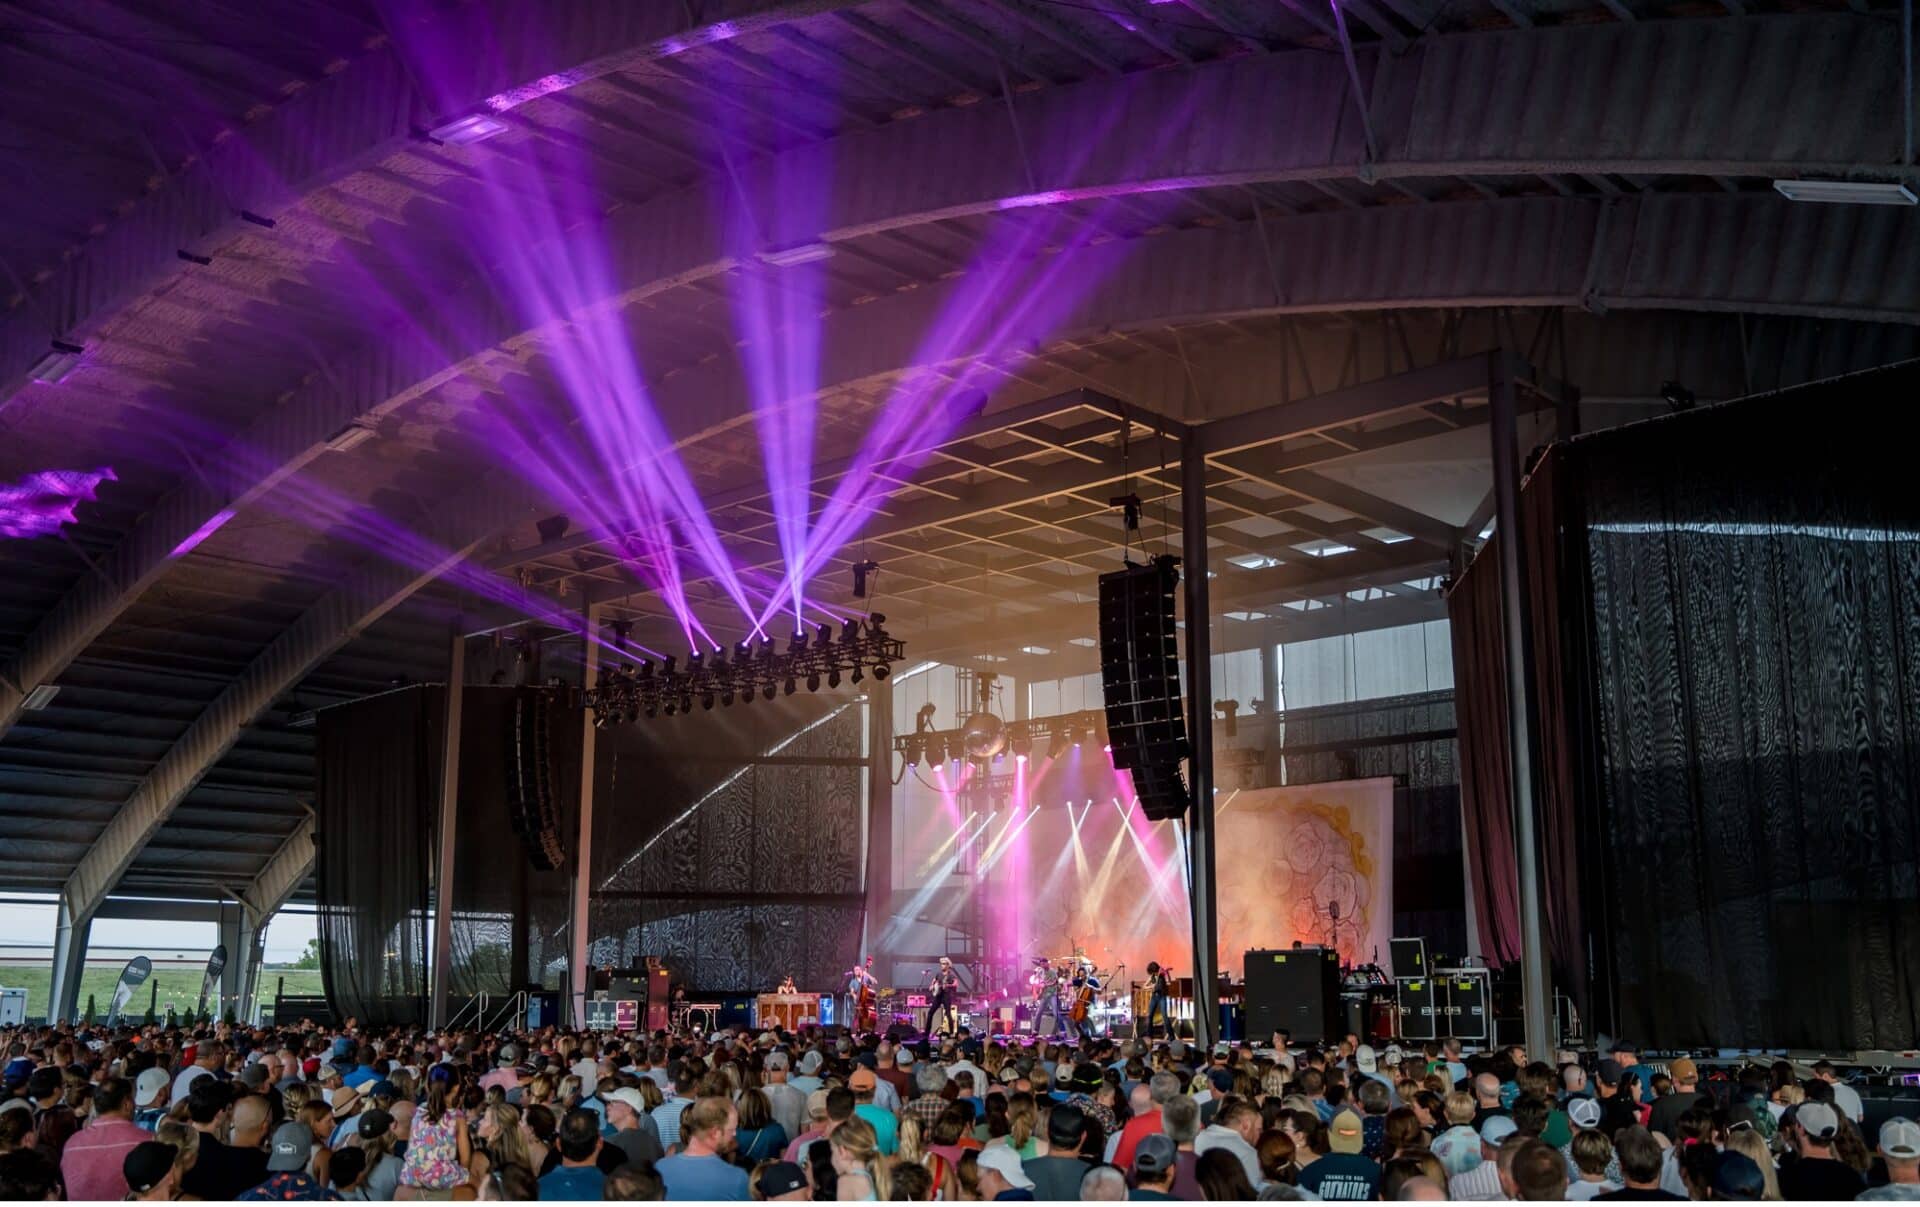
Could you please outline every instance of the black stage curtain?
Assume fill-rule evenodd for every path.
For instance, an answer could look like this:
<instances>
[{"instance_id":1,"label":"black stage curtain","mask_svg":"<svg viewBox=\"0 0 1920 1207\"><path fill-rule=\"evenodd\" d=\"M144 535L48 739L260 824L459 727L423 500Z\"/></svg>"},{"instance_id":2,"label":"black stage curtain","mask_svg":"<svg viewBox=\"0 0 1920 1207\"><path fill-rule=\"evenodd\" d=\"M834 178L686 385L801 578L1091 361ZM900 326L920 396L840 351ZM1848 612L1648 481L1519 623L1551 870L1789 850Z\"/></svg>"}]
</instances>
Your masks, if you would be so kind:
<instances>
[{"instance_id":1,"label":"black stage curtain","mask_svg":"<svg viewBox=\"0 0 1920 1207\"><path fill-rule=\"evenodd\" d=\"M1920 1042L1920 732L1920 505L1906 442L1868 437L1851 417L1904 411L1920 386L1920 367L1910 364L1598 434L1573 443L1583 475L1603 772L1600 776L1613 884L1610 930L1624 1031L1653 1044L1905 1048Z\"/></svg>"},{"instance_id":2,"label":"black stage curtain","mask_svg":"<svg viewBox=\"0 0 1920 1207\"><path fill-rule=\"evenodd\" d=\"M444 689L423 687L395 691L350 705L320 711L316 721L316 866L317 924L325 992L336 1014L374 1026L419 1023L426 1013L430 868L435 834Z\"/></svg>"},{"instance_id":3,"label":"black stage curtain","mask_svg":"<svg viewBox=\"0 0 1920 1207\"><path fill-rule=\"evenodd\" d=\"M1588 735L1587 624L1578 581L1579 565L1568 557L1569 542L1579 550L1577 527L1566 524L1572 486L1557 448L1541 459L1528 477L1519 508L1522 565L1535 668L1535 715L1532 756L1547 956L1555 985L1591 1018L1590 957L1585 903L1603 890L1580 852L1593 849L1581 796L1592 743ZM1495 964L1517 962L1522 948L1508 730L1507 664L1497 545L1508 534L1496 532L1449 593L1460 745L1462 811L1483 953Z\"/></svg>"},{"instance_id":4,"label":"black stage curtain","mask_svg":"<svg viewBox=\"0 0 1920 1207\"><path fill-rule=\"evenodd\" d=\"M801 985L830 986L858 959L863 915L864 712L859 702L839 693L808 694L601 730L596 739L592 964L628 968L655 956L695 992L763 991L790 973Z\"/></svg>"},{"instance_id":5,"label":"black stage curtain","mask_svg":"<svg viewBox=\"0 0 1920 1207\"><path fill-rule=\"evenodd\" d=\"M445 687L423 685L324 710L318 714L316 886L324 987L335 1012L378 1025L424 1021L427 1011L444 714ZM557 989L566 983L572 862L555 871L535 871L512 827L508 783L514 701L539 689L469 685L464 690L451 933L450 1002L455 1010L477 994L504 995L531 983ZM582 715L564 693L544 693L551 785L563 850L576 852Z\"/></svg>"},{"instance_id":6,"label":"black stage curtain","mask_svg":"<svg viewBox=\"0 0 1920 1207\"><path fill-rule=\"evenodd\" d=\"M481 992L498 996L531 984L557 990L566 986L573 863L576 854L583 714L566 693L507 686L468 686L462 701L462 741L451 943L450 996L458 1004ZM512 826L509 785L515 702L545 698L546 708L530 715L545 718L549 773L562 847L570 858L555 871L535 870Z\"/></svg>"}]
</instances>

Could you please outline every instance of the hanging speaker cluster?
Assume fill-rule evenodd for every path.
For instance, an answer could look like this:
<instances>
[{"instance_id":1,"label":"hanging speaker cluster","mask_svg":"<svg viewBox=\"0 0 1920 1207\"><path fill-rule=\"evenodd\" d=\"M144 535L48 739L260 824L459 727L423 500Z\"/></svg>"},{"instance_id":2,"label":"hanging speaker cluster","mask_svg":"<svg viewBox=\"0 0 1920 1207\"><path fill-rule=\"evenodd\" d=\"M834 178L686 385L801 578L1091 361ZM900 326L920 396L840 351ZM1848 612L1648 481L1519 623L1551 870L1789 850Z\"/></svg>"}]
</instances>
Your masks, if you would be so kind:
<instances>
[{"instance_id":1,"label":"hanging speaker cluster","mask_svg":"<svg viewBox=\"0 0 1920 1207\"><path fill-rule=\"evenodd\" d=\"M1132 564L1099 577L1099 641L1108 738L1115 767L1130 771L1143 814L1154 820L1184 817L1191 799L1180 764L1190 755L1179 676L1175 595L1179 582L1178 558L1163 554L1143 564Z\"/></svg>"},{"instance_id":2,"label":"hanging speaker cluster","mask_svg":"<svg viewBox=\"0 0 1920 1207\"><path fill-rule=\"evenodd\" d=\"M560 870L565 861L565 849L561 839L557 807L554 796L551 752L549 738L554 692L531 688L516 689L510 717L507 776L510 820L533 868L544 871Z\"/></svg>"}]
</instances>

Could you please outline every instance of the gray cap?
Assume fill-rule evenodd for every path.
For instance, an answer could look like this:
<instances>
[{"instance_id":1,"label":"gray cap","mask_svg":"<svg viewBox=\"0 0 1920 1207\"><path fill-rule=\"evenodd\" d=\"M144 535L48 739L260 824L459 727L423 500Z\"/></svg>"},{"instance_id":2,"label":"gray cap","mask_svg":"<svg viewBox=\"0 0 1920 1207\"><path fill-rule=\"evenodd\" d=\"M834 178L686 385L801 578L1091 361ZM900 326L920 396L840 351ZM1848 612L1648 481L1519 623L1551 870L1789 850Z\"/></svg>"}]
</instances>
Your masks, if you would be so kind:
<instances>
[{"instance_id":1,"label":"gray cap","mask_svg":"<svg viewBox=\"0 0 1920 1207\"><path fill-rule=\"evenodd\" d=\"M267 1167L270 1172L293 1172L304 1171L311 1157L313 1146L313 1132L306 1123L296 1121L283 1124L274 1132Z\"/></svg>"}]
</instances>

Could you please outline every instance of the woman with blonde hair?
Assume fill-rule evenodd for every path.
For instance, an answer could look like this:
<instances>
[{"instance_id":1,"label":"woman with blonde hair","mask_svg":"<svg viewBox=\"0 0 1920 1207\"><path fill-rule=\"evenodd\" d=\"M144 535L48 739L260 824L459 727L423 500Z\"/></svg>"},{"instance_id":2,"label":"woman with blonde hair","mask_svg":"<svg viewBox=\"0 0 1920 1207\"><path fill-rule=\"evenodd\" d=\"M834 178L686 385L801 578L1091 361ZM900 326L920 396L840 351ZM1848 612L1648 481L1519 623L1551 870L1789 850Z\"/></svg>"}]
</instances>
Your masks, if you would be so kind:
<instances>
[{"instance_id":1,"label":"woman with blonde hair","mask_svg":"<svg viewBox=\"0 0 1920 1207\"><path fill-rule=\"evenodd\" d=\"M910 1115L900 1120L897 1137L896 1165L915 1165L927 1171L930 1183L930 1200L944 1200L952 1197L952 1187L956 1176L950 1160L931 1150L920 1122L916 1117Z\"/></svg>"},{"instance_id":2,"label":"woman with blonde hair","mask_svg":"<svg viewBox=\"0 0 1920 1207\"><path fill-rule=\"evenodd\" d=\"M1773 1156L1764 1137L1751 1125L1735 1124L1726 1136L1725 1151L1740 1153L1752 1160L1762 1173L1765 1188L1761 1197L1763 1201L1781 1201L1782 1197Z\"/></svg>"},{"instance_id":3,"label":"woman with blonde hair","mask_svg":"<svg viewBox=\"0 0 1920 1207\"><path fill-rule=\"evenodd\" d=\"M576 1075L570 1073L561 1077L556 1086L553 1099L547 1104L551 1106L558 1112L563 1112L579 1105L585 1092L582 1080Z\"/></svg>"},{"instance_id":4,"label":"woman with blonde hair","mask_svg":"<svg viewBox=\"0 0 1920 1207\"><path fill-rule=\"evenodd\" d=\"M552 1102L556 1086L556 1077L550 1072L543 1071L533 1077L524 1088L521 1103L522 1107L547 1104Z\"/></svg>"},{"instance_id":5,"label":"woman with blonde hair","mask_svg":"<svg viewBox=\"0 0 1920 1207\"><path fill-rule=\"evenodd\" d=\"M837 1176L837 1201L888 1201L891 1194L890 1162L880 1153L875 1128L857 1114L838 1126L829 1139L832 1164Z\"/></svg>"},{"instance_id":6,"label":"woman with blonde hair","mask_svg":"<svg viewBox=\"0 0 1920 1207\"><path fill-rule=\"evenodd\" d=\"M520 1109L505 1102L489 1103L482 1113L476 1131L482 1147L475 1149L473 1173L479 1177L491 1169L509 1165L518 1165L539 1176L529 1149ZM488 1162L484 1167L481 1163L482 1159Z\"/></svg>"},{"instance_id":7,"label":"woman with blonde hair","mask_svg":"<svg viewBox=\"0 0 1920 1207\"><path fill-rule=\"evenodd\" d=\"M1014 1093L1007 1100L1008 1135L989 1142L1004 1144L1016 1151L1024 1162L1045 1154L1039 1149L1038 1131L1039 1115L1036 1095L1031 1093Z\"/></svg>"},{"instance_id":8,"label":"woman with blonde hair","mask_svg":"<svg viewBox=\"0 0 1920 1207\"><path fill-rule=\"evenodd\" d=\"M167 1119L159 1122L155 1130L154 1140L173 1146L177 1151L174 1167L175 1187L182 1185L188 1173L196 1165L199 1154L200 1133L189 1123ZM194 1196L176 1195L176 1199L189 1198Z\"/></svg>"}]
</instances>

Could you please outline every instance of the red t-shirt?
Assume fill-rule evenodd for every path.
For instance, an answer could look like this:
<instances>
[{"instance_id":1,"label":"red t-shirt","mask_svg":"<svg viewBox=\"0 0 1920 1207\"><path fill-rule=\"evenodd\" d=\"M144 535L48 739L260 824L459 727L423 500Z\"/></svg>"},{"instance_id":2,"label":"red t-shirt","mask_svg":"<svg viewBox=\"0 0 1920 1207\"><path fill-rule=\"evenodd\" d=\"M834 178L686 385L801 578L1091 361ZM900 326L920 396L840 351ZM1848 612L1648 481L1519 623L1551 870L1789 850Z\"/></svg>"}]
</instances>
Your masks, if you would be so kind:
<instances>
[{"instance_id":1,"label":"red t-shirt","mask_svg":"<svg viewBox=\"0 0 1920 1207\"><path fill-rule=\"evenodd\" d=\"M1114 1164L1130 1177L1136 1148L1142 1139L1149 1135L1162 1134L1164 1130L1161 1113L1157 1110L1150 1113L1134 1116L1124 1126L1114 1157Z\"/></svg>"}]
</instances>

